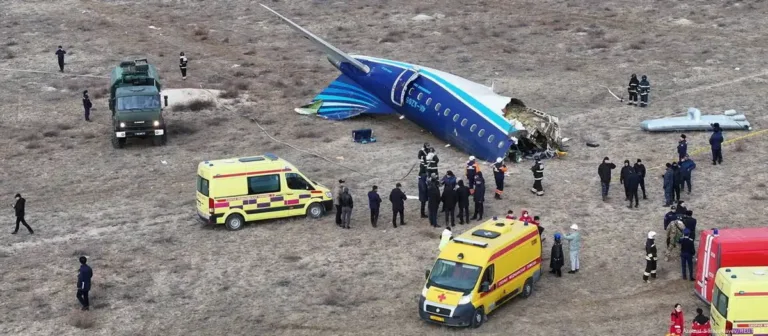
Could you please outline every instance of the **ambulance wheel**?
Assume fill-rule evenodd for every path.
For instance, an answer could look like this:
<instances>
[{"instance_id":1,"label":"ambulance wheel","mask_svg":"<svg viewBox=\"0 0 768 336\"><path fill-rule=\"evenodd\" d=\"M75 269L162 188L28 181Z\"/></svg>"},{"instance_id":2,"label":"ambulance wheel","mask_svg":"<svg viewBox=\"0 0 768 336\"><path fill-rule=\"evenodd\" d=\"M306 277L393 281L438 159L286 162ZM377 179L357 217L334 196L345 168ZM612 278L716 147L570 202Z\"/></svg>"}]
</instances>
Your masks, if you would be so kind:
<instances>
[{"instance_id":1,"label":"ambulance wheel","mask_svg":"<svg viewBox=\"0 0 768 336\"><path fill-rule=\"evenodd\" d=\"M523 286L522 292L521 295L523 298L527 298L531 296L533 292L533 280L534 279L531 278L527 279Z\"/></svg>"},{"instance_id":2,"label":"ambulance wheel","mask_svg":"<svg viewBox=\"0 0 768 336\"><path fill-rule=\"evenodd\" d=\"M324 212L323 206L319 203L311 203L307 209L307 216L316 219L321 218Z\"/></svg>"},{"instance_id":3,"label":"ambulance wheel","mask_svg":"<svg viewBox=\"0 0 768 336\"><path fill-rule=\"evenodd\" d=\"M125 146L126 140L125 138L118 138L114 136L113 136L111 141L113 146L113 148L118 149L122 148Z\"/></svg>"},{"instance_id":4,"label":"ambulance wheel","mask_svg":"<svg viewBox=\"0 0 768 336\"><path fill-rule=\"evenodd\" d=\"M238 230L242 228L244 224L244 220L242 216L238 214L233 214L229 216L228 216L225 222L225 225L227 229L233 231Z\"/></svg>"},{"instance_id":5,"label":"ambulance wheel","mask_svg":"<svg viewBox=\"0 0 768 336\"><path fill-rule=\"evenodd\" d=\"M484 312L483 307L479 307L474 311L471 323L471 327L474 328L479 328L483 323L485 319L485 315Z\"/></svg>"}]
</instances>

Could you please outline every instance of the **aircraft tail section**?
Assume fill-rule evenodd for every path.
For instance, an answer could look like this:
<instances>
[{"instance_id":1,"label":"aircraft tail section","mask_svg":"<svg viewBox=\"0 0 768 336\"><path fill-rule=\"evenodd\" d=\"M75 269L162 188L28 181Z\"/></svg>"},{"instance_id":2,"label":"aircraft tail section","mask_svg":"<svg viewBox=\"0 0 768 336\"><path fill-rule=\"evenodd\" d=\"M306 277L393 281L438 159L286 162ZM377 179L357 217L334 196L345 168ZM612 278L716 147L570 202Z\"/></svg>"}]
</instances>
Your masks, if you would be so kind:
<instances>
[{"instance_id":1,"label":"aircraft tail section","mask_svg":"<svg viewBox=\"0 0 768 336\"><path fill-rule=\"evenodd\" d=\"M345 75L343 74L338 77L313 99L312 103L296 109L296 112L302 114L315 114L326 119L337 120L341 120L351 118L361 114L385 114L396 113L393 109Z\"/></svg>"}]
</instances>

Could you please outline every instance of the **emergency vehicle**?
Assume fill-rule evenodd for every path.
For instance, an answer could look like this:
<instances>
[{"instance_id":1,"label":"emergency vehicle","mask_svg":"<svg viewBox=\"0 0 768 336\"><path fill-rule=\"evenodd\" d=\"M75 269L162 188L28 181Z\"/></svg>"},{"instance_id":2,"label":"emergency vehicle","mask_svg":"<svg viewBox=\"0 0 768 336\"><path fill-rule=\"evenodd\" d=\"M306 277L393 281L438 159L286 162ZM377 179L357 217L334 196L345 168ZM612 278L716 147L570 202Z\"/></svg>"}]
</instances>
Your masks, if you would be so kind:
<instances>
[{"instance_id":1,"label":"emergency vehicle","mask_svg":"<svg viewBox=\"0 0 768 336\"><path fill-rule=\"evenodd\" d=\"M197 173L197 210L199 218L207 224L224 224L228 230L240 230L245 222L305 215L317 219L333 207L332 193L328 188L307 178L292 164L272 154L268 153L260 156L206 161L199 163Z\"/></svg>"},{"instance_id":2,"label":"emergency vehicle","mask_svg":"<svg viewBox=\"0 0 768 336\"><path fill-rule=\"evenodd\" d=\"M738 267L720 268L717 272L712 302L710 309L712 335L750 335L759 336L768 335L768 266L760 267Z\"/></svg>"},{"instance_id":3,"label":"emergency vehicle","mask_svg":"<svg viewBox=\"0 0 768 336\"><path fill-rule=\"evenodd\" d=\"M495 217L454 238L442 249L431 271L426 272L427 279L419 300L419 316L426 321L451 326L470 326L476 329L487 319L487 315L512 298L519 295L526 299L532 294L534 283L541 277L541 244L537 227L517 220Z\"/></svg>"},{"instance_id":4,"label":"emergency vehicle","mask_svg":"<svg viewBox=\"0 0 768 336\"><path fill-rule=\"evenodd\" d=\"M701 232L697 250L695 292L698 297L707 303L711 303L715 279L718 269L725 267L756 266L768 266L768 228L734 228L705 230Z\"/></svg>"}]
</instances>

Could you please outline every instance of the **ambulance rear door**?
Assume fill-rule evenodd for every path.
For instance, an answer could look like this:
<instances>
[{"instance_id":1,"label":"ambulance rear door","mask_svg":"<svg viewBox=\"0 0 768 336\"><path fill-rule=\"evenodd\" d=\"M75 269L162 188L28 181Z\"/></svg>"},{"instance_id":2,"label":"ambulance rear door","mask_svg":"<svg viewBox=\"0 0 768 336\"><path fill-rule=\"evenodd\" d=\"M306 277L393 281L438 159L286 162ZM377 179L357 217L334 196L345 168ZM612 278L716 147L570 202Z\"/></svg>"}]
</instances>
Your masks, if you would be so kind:
<instances>
[{"instance_id":1,"label":"ambulance rear door","mask_svg":"<svg viewBox=\"0 0 768 336\"><path fill-rule=\"evenodd\" d=\"M710 233L706 233L706 235L700 242L700 246L697 258L697 270L696 295L709 304L712 300L712 293L715 280L715 276L719 267L719 247L715 239L717 237Z\"/></svg>"}]
</instances>

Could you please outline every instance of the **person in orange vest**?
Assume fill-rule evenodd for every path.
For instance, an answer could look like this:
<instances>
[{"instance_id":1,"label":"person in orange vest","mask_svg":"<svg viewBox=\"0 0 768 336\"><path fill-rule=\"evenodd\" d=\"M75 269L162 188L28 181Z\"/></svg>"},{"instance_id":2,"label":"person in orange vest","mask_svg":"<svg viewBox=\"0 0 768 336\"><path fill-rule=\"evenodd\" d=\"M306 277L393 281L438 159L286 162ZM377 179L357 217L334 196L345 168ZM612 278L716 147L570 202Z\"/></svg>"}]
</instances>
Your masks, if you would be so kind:
<instances>
[{"instance_id":1,"label":"person in orange vest","mask_svg":"<svg viewBox=\"0 0 768 336\"><path fill-rule=\"evenodd\" d=\"M707 316L703 315L703 310L700 308L696 308L697 316L693 319L692 326L691 336L711 336L711 327L709 319Z\"/></svg>"},{"instance_id":2,"label":"person in orange vest","mask_svg":"<svg viewBox=\"0 0 768 336\"><path fill-rule=\"evenodd\" d=\"M495 160L497 161L492 166L494 174L494 177L496 185L495 195L495 199L500 199L503 192L504 184L504 178L507 171L507 167L503 162L503 158L499 157Z\"/></svg>"},{"instance_id":3,"label":"person in orange vest","mask_svg":"<svg viewBox=\"0 0 768 336\"><path fill-rule=\"evenodd\" d=\"M470 195L474 194L475 184L475 178L477 173L480 172L480 168L476 161L475 156L470 156L466 164L466 176L468 181L468 185L470 193Z\"/></svg>"},{"instance_id":4,"label":"person in orange vest","mask_svg":"<svg viewBox=\"0 0 768 336\"><path fill-rule=\"evenodd\" d=\"M670 315L670 322L669 331L668 335L673 336L683 336L684 318L681 304L675 304L673 312Z\"/></svg>"}]
</instances>

